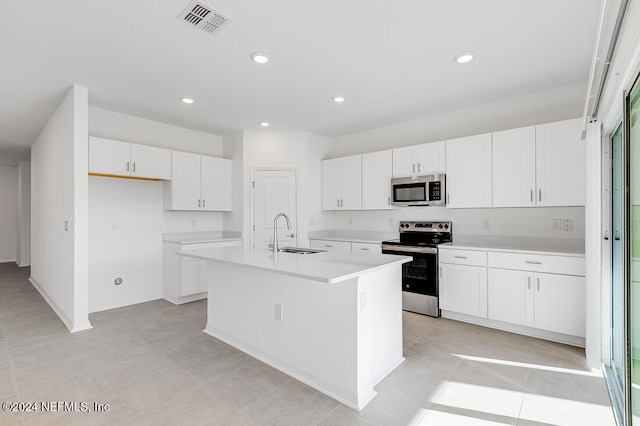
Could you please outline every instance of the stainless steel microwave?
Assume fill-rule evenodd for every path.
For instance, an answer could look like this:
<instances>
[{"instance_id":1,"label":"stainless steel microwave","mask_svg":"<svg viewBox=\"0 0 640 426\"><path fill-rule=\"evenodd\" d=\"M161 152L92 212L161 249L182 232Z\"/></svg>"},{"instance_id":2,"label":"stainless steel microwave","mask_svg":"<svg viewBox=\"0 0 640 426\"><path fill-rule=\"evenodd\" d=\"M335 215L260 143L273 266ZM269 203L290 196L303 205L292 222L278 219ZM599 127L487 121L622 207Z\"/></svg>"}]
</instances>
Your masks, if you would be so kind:
<instances>
[{"instance_id":1,"label":"stainless steel microwave","mask_svg":"<svg viewBox=\"0 0 640 426\"><path fill-rule=\"evenodd\" d=\"M394 178L391 180L392 200L392 205L399 206L442 206L446 204L446 180L444 174L416 176L402 178Z\"/></svg>"}]
</instances>

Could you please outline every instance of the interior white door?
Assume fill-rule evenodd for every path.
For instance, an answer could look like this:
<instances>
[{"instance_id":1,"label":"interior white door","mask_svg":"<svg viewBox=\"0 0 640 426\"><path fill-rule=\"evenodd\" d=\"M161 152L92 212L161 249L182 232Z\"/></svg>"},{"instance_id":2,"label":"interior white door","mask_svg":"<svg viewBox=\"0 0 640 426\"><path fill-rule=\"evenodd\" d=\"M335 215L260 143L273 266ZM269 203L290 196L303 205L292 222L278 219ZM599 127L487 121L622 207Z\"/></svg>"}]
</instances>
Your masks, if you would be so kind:
<instances>
[{"instance_id":1,"label":"interior white door","mask_svg":"<svg viewBox=\"0 0 640 426\"><path fill-rule=\"evenodd\" d=\"M254 215L253 220L254 248L267 248L273 238L273 224L275 216L279 213L284 213L290 218L291 229L287 229L286 219L282 218L278 219L278 242L280 246L297 246L297 195L296 172L292 170L255 170L253 174Z\"/></svg>"}]
</instances>

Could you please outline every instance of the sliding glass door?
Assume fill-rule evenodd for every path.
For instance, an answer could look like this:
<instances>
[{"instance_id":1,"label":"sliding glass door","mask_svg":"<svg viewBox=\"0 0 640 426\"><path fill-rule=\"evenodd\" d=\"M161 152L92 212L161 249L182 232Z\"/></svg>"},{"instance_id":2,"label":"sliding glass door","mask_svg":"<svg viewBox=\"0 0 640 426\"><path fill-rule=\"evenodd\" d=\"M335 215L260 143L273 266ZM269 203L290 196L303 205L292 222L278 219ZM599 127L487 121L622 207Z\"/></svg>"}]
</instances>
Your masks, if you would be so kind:
<instances>
[{"instance_id":1,"label":"sliding glass door","mask_svg":"<svg viewBox=\"0 0 640 426\"><path fill-rule=\"evenodd\" d=\"M626 147L628 151L627 168L628 188L626 216L626 240L624 246L628 278L627 279L629 295L627 304L628 310L627 318L628 322L627 336L630 341L629 355L630 359L631 393L632 418L633 424L640 425L640 407L640 82L637 80L626 99L625 123L626 135Z\"/></svg>"}]
</instances>

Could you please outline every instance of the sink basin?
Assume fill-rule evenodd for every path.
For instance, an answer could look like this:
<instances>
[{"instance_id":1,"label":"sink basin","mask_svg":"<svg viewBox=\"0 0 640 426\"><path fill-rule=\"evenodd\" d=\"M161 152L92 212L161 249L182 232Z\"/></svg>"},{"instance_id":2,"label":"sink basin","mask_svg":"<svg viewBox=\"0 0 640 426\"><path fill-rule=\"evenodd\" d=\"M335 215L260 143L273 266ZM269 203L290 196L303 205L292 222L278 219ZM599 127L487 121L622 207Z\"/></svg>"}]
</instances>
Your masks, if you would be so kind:
<instances>
[{"instance_id":1,"label":"sink basin","mask_svg":"<svg viewBox=\"0 0 640 426\"><path fill-rule=\"evenodd\" d=\"M277 250L280 252L292 253L299 254L312 254L317 253L324 252L327 250L322 250L309 248L291 247L284 247Z\"/></svg>"}]
</instances>

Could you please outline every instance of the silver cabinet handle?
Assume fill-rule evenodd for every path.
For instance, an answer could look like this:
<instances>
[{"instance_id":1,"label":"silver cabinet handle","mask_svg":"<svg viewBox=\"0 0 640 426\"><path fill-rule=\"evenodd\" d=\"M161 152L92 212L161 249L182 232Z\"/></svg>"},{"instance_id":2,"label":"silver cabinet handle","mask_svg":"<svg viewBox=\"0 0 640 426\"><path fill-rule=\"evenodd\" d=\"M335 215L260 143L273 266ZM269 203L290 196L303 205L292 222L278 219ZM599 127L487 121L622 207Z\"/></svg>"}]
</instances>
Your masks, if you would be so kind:
<instances>
[{"instance_id":1,"label":"silver cabinet handle","mask_svg":"<svg viewBox=\"0 0 640 426\"><path fill-rule=\"evenodd\" d=\"M341 200L337 199L337 207L340 207L340 201Z\"/></svg>"},{"instance_id":2,"label":"silver cabinet handle","mask_svg":"<svg viewBox=\"0 0 640 426\"><path fill-rule=\"evenodd\" d=\"M135 161L132 165L132 172L135 172L136 170L136 165Z\"/></svg>"},{"instance_id":3,"label":"silver cabinet handle","mask_svg":"<svg viewBox=\"0 0 640 426\"><path fill-rule=\"evenodd\" d=\"M440 267L439 270L439 276L442 277L442 267Z\"/></svg>"},{"instance_id":4,"label":"silver cabinet handle","mask_svg":"<svg viewBox=\"0 0 640 426\"><path fill-rule=\"evenodd\" d=\"M530 291L531 287L531 277L528 277L528 288Z\"/></svg>"},{"instance_id":5,"label":"silver cabinet handle","mask_svg":"<svg viewBox=\"0 0 640 426\"><path fill-rule=\"evenodd\" d=\"M526 264L541 265L542 263L543 262L537 261L525 261Z\"/></svg>"},{"instance_id":6,"label":"silver cabinet handle","mask_svg":"<svg viewBox=\"0 0 640 426\"><path fill-rule=\"evenodd\" d=\"M343 207L344 205L343 199L341 199L340 202L340 207Z\"/></svg>"},{"instance_id":7,"label":"silver cabinet handle","mask_svg":"<svg viewBox=\"0 0 640 426\"><path fill-rule=\"evenodd\" d=\"M532 188L530 191L530 201L533 202L534 200L533 198L534 194L533 196L534 191Z\"/></svg>"},{"instance_id":8,"label":"silver cabinet handle","mask_svg":"<svg viewBox=\"0 0 640 426\"><path fill-rule=\"evenodd\" d=\"M539 201L541 202L542 200L542 191L543 190L539 189L538 200Z\"/></svg>"},{"instance_id":9,"label":"silver cabinet handle","mask_svg":"<svg viewBox=\"0 0 640 426\"><path fill-rule=\"evenodd\" d=\"M422 164L418 163L418 172L421 172L421 165Z\"/></svg>"},{"instance_id":10,"label":"silver cabinet handle","mask_svg":"<svg viewBox=\"0 0 640 426\"><path fill-rule=\"evenodd\" d=\"M450 194L447 194L447 204L450 204Z\"/></svg>"},{"instance_id":11,"label":"silver cabinet handle","mask_svg":"<svg viewBox=\"0 0 640 426\"><path fill-rule=\"evenodd\" d=\"M361 247L361 250L368 251L371 249L367 248Z\"/></svg>"},{"instance_id":12,"label":"silver cabinet handle","mask_svg":"<svg viewBox=\"0 0 640 426\"><path fill-rule=\"evenodd\" d=\"M130 170L130 162L127 162L126 165L126 171L129 172Z\"/></svg>"},{"instance_id":13,"label":"silver cabinet handle","mask_svg":"<svg viewBox=\"0 0 640 426\"><path fill-rule=\"evenodd\" d=\"M391 205L390 201L390 197L388 197L388 205Z\"/></svg>"},{"instance_id":14,"label":"silver cabinet handle","mask_svg":"<svg viewBox=\"0 0 640 426\"><path fill-rule=\"evenodd\" d=\"M201 201L202 200L198 199L198 206L200 209L201 205Z\"/></svg>"},{"instance_id":15,"label":"silver cabinet handle","mask_svg":"<svg viewBox=\"0 0 640 426\"><path fill-rule=\"evenodd\" d=\"M540 280L541 279L537 278L537 290L540 291Z\"/></svg>"},{"instance_id":16,"label":"silver cabinet handle","mask_svg":"<svg viewBox=\"0 0 640 426\"><path fill-rule=\"evenodd\" d=\"M204 198L202 201L202 207L205 208L206 207L205 203L206 201Z\"/></svg>"},{"instance_id":17,"label":"silver cabinet handle","mask_svg":"<svg viewBox=\"0 0 640 426\"><path fill-rule=\"evenodd\" d=\"M325 247L330 248L334 247L332 246L334 245L325 244Z\"/></svg>"},{"instance_id":18,"label":"silver cabinet handle","mask_svg":"<svg viewBox=\"0 0 640 426\"><path fill-rule=\"evenodd\" d=\"M454 258L463 259L467 259L467 257L465 256L461 256L455 255Z\"/></svg>"},{"instance_id":19,"label":"silver cabinet handle","mask_svg":"<svg viewBox=\"0 0 640 426\"><path fill-rule=\"evenodd\" d=\"M416 170L416 166L414 162L413 167L413 171L415 174Z\"/></svg>"}]
</instances>

